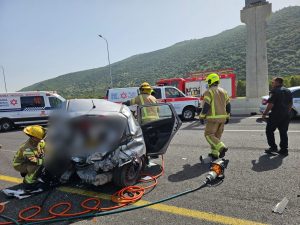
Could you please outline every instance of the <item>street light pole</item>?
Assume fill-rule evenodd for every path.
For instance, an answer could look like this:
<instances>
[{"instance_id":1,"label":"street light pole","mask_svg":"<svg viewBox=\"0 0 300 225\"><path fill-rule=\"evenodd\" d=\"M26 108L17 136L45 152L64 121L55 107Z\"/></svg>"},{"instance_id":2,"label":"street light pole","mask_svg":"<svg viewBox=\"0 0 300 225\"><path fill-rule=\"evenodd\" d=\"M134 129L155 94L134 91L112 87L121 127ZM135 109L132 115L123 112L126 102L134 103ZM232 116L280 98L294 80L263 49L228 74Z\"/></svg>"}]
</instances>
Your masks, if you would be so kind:
<instances>
[{"instance_id":1,"label":"street light pole","mask_svg":"<svg viewBox=\"0 0 300 225\"><path fill-rule=\"evenodd\" d=\"M111 69L110 59L109 48L107 39L101 35L98 35L98 36L106 41L107 50L108 58L109 65L110 77L110 83L111 89L113 87L113 83Z\"/></svg>"},{"instance_id":2,"label":"street light pole","mask_svg":"<svg viewBox=\"0 0 300 225\"><path fill-rule=\"evenodd\" d=\"M3 77L5 86L5 90L7 94L7 89L5 76L4 67L2 66L1 65Z\"/></svg>"}]
</instances>

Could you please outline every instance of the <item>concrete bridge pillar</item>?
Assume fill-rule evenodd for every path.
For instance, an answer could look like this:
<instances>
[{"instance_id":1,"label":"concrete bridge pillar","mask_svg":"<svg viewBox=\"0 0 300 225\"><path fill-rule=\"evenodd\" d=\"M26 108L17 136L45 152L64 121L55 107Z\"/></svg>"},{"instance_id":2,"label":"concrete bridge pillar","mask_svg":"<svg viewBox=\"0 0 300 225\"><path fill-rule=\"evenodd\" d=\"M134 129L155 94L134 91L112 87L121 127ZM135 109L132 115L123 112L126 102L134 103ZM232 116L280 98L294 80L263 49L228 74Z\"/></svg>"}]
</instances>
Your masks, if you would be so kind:
<instances>
[{"instance_id":1,"label":"concrete bridge pillar","mask_svg":"<svg viewBox=\"0 0 300 225\"><path fill-rule=\"evenodd\" d=\"M267 57L266 34L266 19L272 13L271 4L264 0L246 0L246 5L241 11L241 21L246 24L247 31L246 68L246 97L251 99L260 97L268 94L269 87L268 86L268 66Z\"/></svg>"}]
</instances>

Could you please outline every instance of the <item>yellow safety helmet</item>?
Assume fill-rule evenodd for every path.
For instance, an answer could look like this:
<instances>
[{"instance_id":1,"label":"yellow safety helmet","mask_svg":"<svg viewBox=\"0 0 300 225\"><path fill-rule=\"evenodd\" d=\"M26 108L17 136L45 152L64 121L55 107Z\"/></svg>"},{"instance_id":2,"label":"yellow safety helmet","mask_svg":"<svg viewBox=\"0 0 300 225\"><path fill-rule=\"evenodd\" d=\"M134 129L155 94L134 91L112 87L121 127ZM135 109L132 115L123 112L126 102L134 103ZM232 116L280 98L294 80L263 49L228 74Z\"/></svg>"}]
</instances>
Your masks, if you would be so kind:
<instances>
[{"instance_id":1,"label":"yellow safety helmet","mask_svg":"<svg viewBox=\"0 0 300 225\"><path fill-rule=\"evenodd\" d=\"M148 89L152 90L152 88L148 82L144 82L140 85L140 89Z\"/></svg>"},{"instance_id":2,"label":"yellow safety helmet","mask_svg":"<svg viewBox=\"0 0 300 225\"><path fill-rule=\"evenodd\" d=\"M24 128L23 132L28 135L39 139L43 139L45 136L45 132L44 128L38 125L31 125L33 126L28 126Z\"/></svg>"},{"instance_id":3,"label":"yellow safety helmet","mask_svg":"<svg viewBox=\"0 0 300 225\"><path fill-rule=\"evenodd\" d=\"M219 82L220 78L218 74L214 73L209 74L206 78L206 81L208 84L210 86L215 83L218 82Z\"/></svg>"}]
</instances>

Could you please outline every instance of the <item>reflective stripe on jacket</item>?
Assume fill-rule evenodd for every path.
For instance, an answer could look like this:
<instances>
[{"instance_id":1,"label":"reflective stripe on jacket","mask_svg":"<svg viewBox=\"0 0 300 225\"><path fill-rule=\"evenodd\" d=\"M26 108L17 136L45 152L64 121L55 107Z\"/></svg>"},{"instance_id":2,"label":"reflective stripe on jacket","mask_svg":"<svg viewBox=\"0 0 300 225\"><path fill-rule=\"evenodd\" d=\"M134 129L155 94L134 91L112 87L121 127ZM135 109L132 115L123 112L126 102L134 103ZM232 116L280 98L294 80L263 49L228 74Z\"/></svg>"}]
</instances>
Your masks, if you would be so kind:
<instances>
[{"instance_id":1,"label":"reflective stripe on jacket","mask_svg":"<svg viewBox=\"0 0 300 225\"><path fill-rule=\"evenodd\" d=\"M130 100L130 105L134 105L135 104L139 105L156 104L157 102L156 98L154 96L146 94L141 94L139 95L133 99ZM154 106L150 107L144 107L142 111L142 121L148 121L155 120L159 118L158 111L158 107Z\"/></svg>"},{"instance_id":2,"label":"reflective stripe on jacket","mask_svg":"<svg viewBox=\"0 0 300 225\"><path fill-rule=\"evenodd\" d=\"M25 163L29 163L30 162L29 158L31 157L35 157L39 154L38 151L37 146L32 145L30 142L30 139L23 144L21 145L19 149L16 153L13 160L13 167L18 166ZM38 158L37 162L35 163L38 165L42 165L43 161L43 159Z\"/></svg>"},{"instance_id":3,"label":"reflective stripe on jacket","mask_svg":"<svg viewBox=\"0 0 300 225\"><path fill-rule=\"evenodd\" d=\"M230 101L227 93L223 88L216 86L211 86L204 94L204 102L208 103L210 106L210 108L206 116L207 120L210 121L221 122L225 122L228 117L228 115L226 111L226 106L229 102Z\"/></svg>"}]
</instances>

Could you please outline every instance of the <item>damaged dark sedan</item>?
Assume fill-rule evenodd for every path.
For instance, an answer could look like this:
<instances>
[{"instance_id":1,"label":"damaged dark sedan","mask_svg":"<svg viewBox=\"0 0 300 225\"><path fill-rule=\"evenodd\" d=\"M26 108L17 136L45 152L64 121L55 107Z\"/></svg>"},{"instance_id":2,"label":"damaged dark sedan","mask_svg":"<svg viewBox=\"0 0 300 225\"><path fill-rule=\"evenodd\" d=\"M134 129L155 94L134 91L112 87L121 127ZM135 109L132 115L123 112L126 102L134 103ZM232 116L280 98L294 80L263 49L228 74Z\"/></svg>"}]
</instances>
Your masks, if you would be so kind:
<instances>
[{"instance_id":1,"label":"damaged dark sedan","mask_svg":"<svg viewBox=\"0 0 300 225\"><path fill-rule=\"evenodd\" d=\"M137 118L135 118L130 110L127 106L110 102L102 99L73 99L66 101L63 111L52 117L47 135L47 144L49 151L46 156L45 165L45 170L49 176L61 183L67 182L74 176L78 178L85 183L97 186L113 181L115 185L122 186L126 186L135 184L139 178L140 173L147 164L149 157L156 157L165 154L171 140L182 124L172 105L168 104L161 104L138 106L137 111ZM146 122L142 122L143 111L148 107L155 107L158 113L158 117L154 120Z\"/></svg>"}]
</instances>

